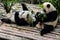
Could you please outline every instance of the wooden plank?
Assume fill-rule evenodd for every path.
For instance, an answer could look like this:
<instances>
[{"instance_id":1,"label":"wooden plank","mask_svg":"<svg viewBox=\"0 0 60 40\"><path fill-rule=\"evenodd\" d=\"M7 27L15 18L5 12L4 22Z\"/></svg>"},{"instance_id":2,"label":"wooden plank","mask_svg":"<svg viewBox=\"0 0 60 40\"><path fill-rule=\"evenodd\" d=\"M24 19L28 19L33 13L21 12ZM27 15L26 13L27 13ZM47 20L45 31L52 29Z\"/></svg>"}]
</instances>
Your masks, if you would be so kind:
<instances>
[{"instance_id":1,"label":"wooden plank","mask_svg":"<svg viewBox=\"0 0 60 40\"><path fill-rule=\"evenodd\" d=\"M24 30L28 31L35 32L39 33L41 31L39 30L38 30L34 27L24 26L20 26L13 24L8 24L4 23L3 26L10 27L14 28L12 29Z\"/></svg>"},{"instance_id":2,"label":"wooden plank","mask_svg":"<svg viewBox=\"0 0 60 40\"><path fill-rule=\"evenodd\" d=\"M60 40L60 25L58 25L56 29L55 27L55 30L52 32L45 35L44 36L48 38L48 37L53 38L57 40Z\"/></svg>"},{"instance_id":3,"label":"wooden plank","mask_svg":"<svg viewBox=\"0 0 60 40\"><path fill-rule=\"evenodd\" d=\"M60 39L60 36L58 35L53 34L49 33L47 34L45 34L44 37L45 37L49 38L47 37L52 38L58 40Z\"/></svg>"},{"instance_id":4,"label":"wooden plank","mask_svg":"<svg viewBox=\"0 0 60 40\"><path fill-rule=\"evenodd\" d=\"M0 32L10 35L20 37L24 37L36 40L45 40L49 39L50 40L54 40L54 38L49 38L41 36L40 35L38 32L34 32L27 30L23 30L23 31L15 28L9 27L2 25L0 28Z\"/></svg>"},{"instance_id":5,"label":"wooden plank","mask_svg":"<svg viewBox=\"0 0 60 40\"><path fill-rule=\"evenodd\" d=\"M19 37L14 36L10 35L0 32L0 37L3 38L11 40L21 40L21 38Z\"/></svg>"}]
</instances>

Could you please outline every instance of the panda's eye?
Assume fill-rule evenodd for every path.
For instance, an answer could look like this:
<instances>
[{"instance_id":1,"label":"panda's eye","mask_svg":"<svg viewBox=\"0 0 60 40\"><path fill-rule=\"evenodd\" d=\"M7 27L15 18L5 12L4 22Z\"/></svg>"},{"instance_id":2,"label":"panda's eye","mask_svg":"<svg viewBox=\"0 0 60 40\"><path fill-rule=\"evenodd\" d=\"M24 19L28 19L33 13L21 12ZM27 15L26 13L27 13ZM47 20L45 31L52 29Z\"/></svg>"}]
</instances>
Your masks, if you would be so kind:
<instances>
[{"instance_id":1,"label":"panda's eye","mask_svg":"<svg viewBox=\"0 0 60 40\"><path fill-rule=\"evenodd\" d=\"M47 8L50 8L50 4L47 4Z\"/></svg>"}]
</instances>

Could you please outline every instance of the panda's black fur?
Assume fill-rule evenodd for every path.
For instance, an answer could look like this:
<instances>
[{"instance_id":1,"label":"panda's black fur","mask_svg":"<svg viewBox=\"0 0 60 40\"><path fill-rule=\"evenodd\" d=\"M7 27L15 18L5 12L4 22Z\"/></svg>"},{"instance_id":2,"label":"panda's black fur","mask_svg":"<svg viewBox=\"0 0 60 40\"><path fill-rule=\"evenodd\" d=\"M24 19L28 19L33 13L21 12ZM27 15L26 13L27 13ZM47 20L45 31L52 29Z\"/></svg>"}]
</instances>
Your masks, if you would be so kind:
<instances>
[{"instance_id":1,"label":"panda's black fur","mask_svg":"<svg viewBox=\"0 0 60 40\"><path fill-rule=\"evenodd\" d=\"M44 24L44 28L42 29L40 35L41 33L41 37L42 36L47 33L49 33L54 30L54 27L52 25L48 25Z\"/></svg>"},{"instance_id":2,"label":"panda's black fur","mask_svg":"<svg viewBox=\"0 0 60 40\"><path fill-rule=\"evenodd\" d=\"M2 18L4 19L0 19L2 20L0 21L10 24L14 22L11 22L11 20L6 18Z\"/></svg>"},{"instance_id":3,"label":"panda's black fur","mask_svg":"<svg viewBox=\"0 0 60 40\"><path fill-rule=\"evenodd\" d=\"M27 10L28 12L28 9L24 3L21 3L23 10L26 11Z\"/></svg>"},{"instance_id":4,"label":"panda's black fur","mask_svg":"<svg viewBox=\"0 0 60 40\"><path fill-rule=\"evenodd\" d=\"M50 13L46 14L47 18L42 21L44 22L50 22L51 20L51 22L56 20L57 16L57 11L51 11L53 12L48 12Z\"/></svg>"}]
</instances>

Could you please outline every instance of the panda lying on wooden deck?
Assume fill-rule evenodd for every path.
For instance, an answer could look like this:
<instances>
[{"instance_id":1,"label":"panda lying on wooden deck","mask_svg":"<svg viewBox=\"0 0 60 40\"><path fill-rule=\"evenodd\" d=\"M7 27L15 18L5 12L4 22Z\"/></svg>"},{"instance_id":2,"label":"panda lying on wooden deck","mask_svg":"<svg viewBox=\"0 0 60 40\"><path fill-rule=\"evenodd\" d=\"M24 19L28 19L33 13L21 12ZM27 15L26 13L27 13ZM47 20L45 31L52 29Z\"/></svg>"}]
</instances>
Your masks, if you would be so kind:
<instances>
[{"instance_id":1,"label":"panda lying on wooden deck","mask_svg":"<svg viewBox=\"0 0 60 40\"><path fill-rule=\"evenodd\" d=\"M20 12L16 12L9 18L5 18L1 19L2 22L11 23L13 22L17 24L18 25L32 25L33 22L33 26L37 26L35 25L39 23L37 22L42 22L43 26L43 27L40 34L42 35L40 36L42 36L47 33L49 33L54 30L54 29L56 26L58 18L57 17L57 13L56 9L51 3L47 2L46 2L44 3L43 4L43 10L42 11L46 14L47 18L46 17L43 21L39 19L42 18L38 16L40 16L40 13L39 12L35 13L33 13L29 11L28 10L25 4L22 4L23 9L24 10Z\"/></svg>"},{"instance_id":2,"label":"panda lying on wooden deck","mask_svg":"<svg viewBox=\"0 0 60 40\"><path fill-rule=\"evenodd\" d=\"M3 18L3 19L1 19L2 22L9 23L10 24L10 23L16 23L18 25L22 26L22 25L25 26L28 25L32 23L32 21L34 21L36 20L34 16L35 15L35 13L33 13L33 12L28 10L28 8L26 7L26 5L22 3L21 5L22 5L23 10L19 12L12 13L7 15L7 17L8 17L8 15L10 16L9 18ZM10 15L11 15L11 16Z\"/></svg>"}]
</instances>

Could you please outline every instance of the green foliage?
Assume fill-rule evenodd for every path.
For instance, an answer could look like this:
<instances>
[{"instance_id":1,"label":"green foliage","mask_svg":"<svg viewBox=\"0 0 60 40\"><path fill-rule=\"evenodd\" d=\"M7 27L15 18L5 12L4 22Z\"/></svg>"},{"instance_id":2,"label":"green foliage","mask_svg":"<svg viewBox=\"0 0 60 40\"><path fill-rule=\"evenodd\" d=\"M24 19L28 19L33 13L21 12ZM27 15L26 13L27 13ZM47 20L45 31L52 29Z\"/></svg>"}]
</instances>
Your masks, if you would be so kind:
<instances>
[{"instance_id":1,"label":"green foliage","mask_svg":"<svg viewBox=\"0 0 60 40\"><path fill-rule=\"evenodd\" d=\"M44 7L42 6L44 5L40 4L38 5L40 9Z\"/></svg>"},{"instance_id":2,"label":"green foliage","mask_svg":"<svg viewBox=\"0 0 60 40\"><path fill-rule=\"evenodd\" d=\"M40 14L41 19L42 21L46 18L47 18L46 14Z\"/></svg>"},{"instance_id":3,"label":"green foliage","mask_svg":"<svg viewBox=\"0 0 60 40\"><path fill-rule=\"evenodd\" d=\"M1 2L2 4L3 2L3 6L7 13L9 13L11 9L11 8L15 2L16 3L20 1L17 0L0 0Z\"/></svg>"}]
</instances>

